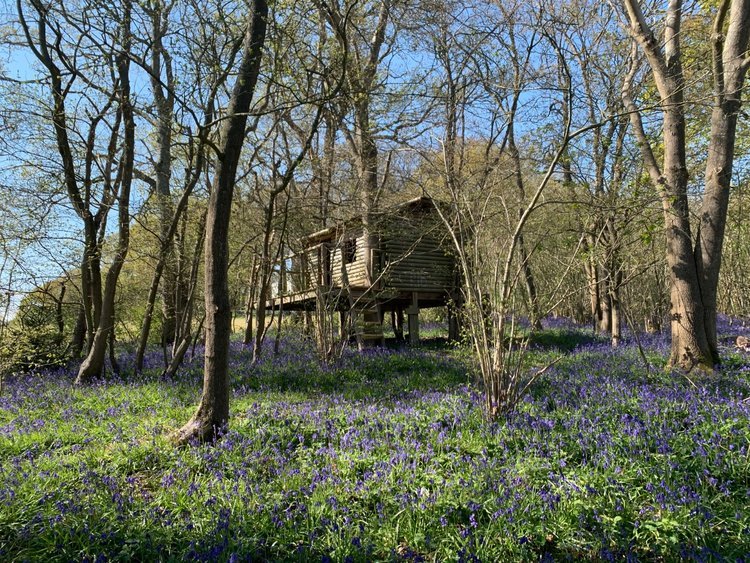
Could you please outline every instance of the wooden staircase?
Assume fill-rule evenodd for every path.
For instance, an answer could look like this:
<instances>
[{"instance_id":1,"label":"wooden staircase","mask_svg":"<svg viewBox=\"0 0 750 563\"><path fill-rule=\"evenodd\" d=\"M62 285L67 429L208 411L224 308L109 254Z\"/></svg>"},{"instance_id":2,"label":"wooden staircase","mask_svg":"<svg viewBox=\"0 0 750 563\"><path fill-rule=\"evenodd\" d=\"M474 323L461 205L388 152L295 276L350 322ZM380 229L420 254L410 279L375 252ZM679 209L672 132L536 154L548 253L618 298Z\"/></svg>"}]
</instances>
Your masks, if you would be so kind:
<instances>
[{"instance_id":1,"label":"wooden staircase","mask_svg":"<svg viewBox=\"0 0 750 563\"><path fill-rule=\"evenodd\" d=\"M366 348L384 345L383 322L383 317L380 305L376 298L360 297L356 302L353 308L354 312L354 328L358 343L361 348Z\"/></svg>"}]
</instances>

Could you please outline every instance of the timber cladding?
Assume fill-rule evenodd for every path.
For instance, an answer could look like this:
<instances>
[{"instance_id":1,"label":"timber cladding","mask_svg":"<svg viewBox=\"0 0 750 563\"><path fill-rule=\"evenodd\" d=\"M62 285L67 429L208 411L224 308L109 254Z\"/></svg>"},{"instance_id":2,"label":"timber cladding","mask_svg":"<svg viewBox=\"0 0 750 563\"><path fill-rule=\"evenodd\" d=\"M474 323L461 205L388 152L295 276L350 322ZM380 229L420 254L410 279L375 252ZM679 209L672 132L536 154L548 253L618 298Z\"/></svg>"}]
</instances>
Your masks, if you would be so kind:
<instances>
[{"instance_id":1,"label":"timber cladding","mask_svg":"<svg viewBox=\"0 0 750 563\"><path fill-rule=\"evenodd\" d=\"M443 250L437 237L431 234L421 234L409 233L413 236L386 236L381 239L381 255L380 264L384 288L389 288L434 291L443 289L448 290L452 289L454 282L454 259Z\"/></svg>"},{"instance_id":2,"label":"timber cladding","mask_svg":"<svg viewBox=\"0 0 750 563\"><path fill-rule=\"evenodd\" d=\"M336 242L331 250L331 269L330 276L334 286L366 287L368 285L366 273L366 241L364 235L361 231L357 233L348 233L340 240Z\"/></svg>"},{"instance_id":3,"label":"timber cladding","mask_svg":"<svg viewBox=\"0 0 750 563\"><path fill-rule=\"evenodd\" d=\"M283 292L287 296L285 305L288 309L309 307L312 294L320 288L328 292L366 292L369 298L392 302L410 300L412 293L430 295L428 307L448 303L457 291L457 265L452 253L447 231L431 200L423 197L412 200L374 216L369 232L365 232L362 221L357 218L304 237L297 246L303 251L285 259L288 276Z\"/></svg>"}]
</instances>

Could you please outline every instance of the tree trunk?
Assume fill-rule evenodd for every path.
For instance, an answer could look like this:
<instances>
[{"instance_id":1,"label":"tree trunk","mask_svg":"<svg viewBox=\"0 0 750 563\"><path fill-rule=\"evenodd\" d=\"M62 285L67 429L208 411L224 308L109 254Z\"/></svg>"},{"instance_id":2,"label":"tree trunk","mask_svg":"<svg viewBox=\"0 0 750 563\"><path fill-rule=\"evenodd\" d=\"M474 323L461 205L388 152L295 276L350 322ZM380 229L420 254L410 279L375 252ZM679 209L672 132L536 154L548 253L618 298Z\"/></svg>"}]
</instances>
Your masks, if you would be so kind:
<instances>
[{"instance_id":1,"label":"tree trunk","mask_svg":"<svg viewBox=\"0 0 750 563\"><path fill-rule=\"evenodd\" d=\"M360 102L359 106L355 111L355 125L357 138L358 160L358 168L363 234L362 256L364 261L365 283L368 288L373 288L376 278L374 267L374 257L378 242L378 237L375 231L374 218L375 201L379 186L378 167L378 148L372 133L369 112L369 95L365 101ZM355 328L357 335L358 348L362 350L383 344L382 331L382 322L380 326L380 337L373 338L365 332L371 332L364 328L377 326L380 313L376 304L374 313L369 307L361 309L358 313Z\"/></svg>"},{"instance_id":2,"label":"tree trunk","mask_svg":"<svg viewBox=\"0 0 750 563\"><path fill-rule=\"evenodd\" d=\"M590 234L587 234L583 242L585 258L584 263L584 270L586 277L590 308L590 320L592 327L595 332L599 330L599 321L601 317L601 307L600 292L599 273L596 261L593 255L595 242Z\"/></svg>"},{"instance_id":3,"label":"tree trunk","mask_svg":"<svg viewBox=\"0 0 750 563\"><path fill-rule=\"evenodd\" d=\"M595 266L598 272L599 283L597 289L599 309L598 310L598 324L597 331L606 335L611 334L612 328L612 308L610 288L611 288L611 272L598 266Z\"/></svg>"},{"instance_id":4,"label":"tree trunk","mask_svg":"<svg viewBox=\"0 0 750 563\"><path fill-rule=\"evenodd\" d=\"M674 105L665 111L663 132L664 138L664 193L662 199L666 232L667 256L670 284L670 317L672 338L670 356L670 364L690 370L698 364L710 369L714 362L706 334L703 305L698 274L698 266L692 245L691 229L687 196L687 172L685 148L685 124L681 93L676 93Z\"/></svg>"},{"instance_id":5,"label":"tree trunk","mask_svg":"<svg viewBox=\"0 0 750 563\"><path fill-rule=\"evenodd\" d=\"M199 223L201 226L199 234L193 254L193 258L189 280L189 289L187 293L187 299L183 314L179 318L178 330L179 338L172 347L172 357L163 374L164 377L170 378L175 376L183 360L192 340L192 321L194 308L193 305L197 283L198 272L199 268L205 234L205 213ZM199 324L196 335L200 333L205 319L205 314Z\"/></svg>"},{"instance_id":6,"label":"tree trunk","mask_svg":"<svg viewBox=\"0 0 750 563\"><path fill-rule=\"evenodd\" d=\"M708 157L705 180L706 190L700 216L699 234L696 251L700 259L701 289L704 306L704 323L706 327L708 343L714 360L718 361L718 347L716 330L717 312L717 293L726 220L720 220L727 215L736 131L736 124L739 102L723 105L713 109L711 121L711 148Z\"/></svg>"},{"instance_id":7,"label":"tree trunk","mask_svg":"<svg viewBox=\"0 0 750 563\"><path fill-rule=\"evenodd\" d=\"M741 106L741 94L750 59L747 58L747 50L750 39L750 0L731 1L728 30L722 34L727 6L723 4L715 21L713 38L714 76L714 101L711 119L710 139L705 175L705 190L700 216L699 234L696 251L700 261L700 279L707 339L714 360L718 361L718 351L716 330L717 294L736 138L737 119Z\"/></svg>"},{"instance_id":8,"label":"tree trunk","mask_svg":"<svg viewBox=\"0 0 750 563\"><path fill-rule=\"evenodd\" d=\"M101 247L98 243L97 238L97 233L98 229L93 218L87 218L84 232L86 248L84 255L86 261L84 265L87 271L88 279L88 286L89 304L91 313L87 320L91 323L87 325L87 343L89 351L93 343L94 338L102 318L103 296L101 265Z\"/></svg>"},{"instance_id":9,"label":"tree trunk","mask_svg":"<svg viewBox=\"0 0 750 563\"><path fill-rule=\"evenodd\" d=\"M66 98L71 91L77 91L71 82L64 85L63 78L68 72L63 72L55 61L64 61L67 66L73 59L61 49L61 29L49 23L49 7L38 0L32 0L31 4L37 15L37 30L32 34L24 14L22 2L17 4L19 20L25 39L36 57L46 69L53 101L52 118L57 148L61 160L62 178L72 208L83 223L84 247L81 265L81 287L83 316L85 323L87 354L93 349L104 314L101 269L101 257L107 214L115 202L114 186L120 185L122 191L125 178L122 173L129 167L123 163L116 181L111 183L111 172L117 148L121 117L129 103L123 96L123 84L109 93L98 113L92 117L85 145L85 155L81 166L84 170L79 170L79 160L71 146L70 132L79 133L68 121L66 109ZM92 182L91 171L96 157L97 137L99 126L119 96L120 107L111 131L108 152L104 161L105 193L99 200L99 209L95 214L91 212L92 196L91 190ZM126 58L123 53L111 53L121 66ZM129 39L129 30L124 30L128 37L124 37L120 49L128 50L125 41ZM129 19L130 3L125 5L126 16L123 23ZM80 69L69 69L75 77Z\"/></svg>"},{"instance_id":10,"label":"tree trunk","mask_svg":"<svg viewBox=\"0 0 750 563\"><path fill-rule=\"evenodd\" d=\"M635 67L631 67L623 87L623 101L631 114L631 118L651 180L660 191L664 211L670 287L672 340L670 363L689 370L696 366L710 369L718 359L716 344L716 298L735 142L736 120L741 101L741 91L749 63L746 52L750 38L750 0L725 0L719 5L714 23L712 39L712 61L714 97L706 174L706 183L696 246L692 247L691 229L687 193L687 171L685 155L686 137L684 113L684 78L681 65L680 31L682 8L681 0L673 0L668 7L663 41L658 41L647 23L638 3L633 0L624 0L631 26L632 36L644 51L658 90L664 116L663 131L664 169L662 175L629 91L635 75Z\"/></svg>"},{"instance_id":11,"label":"tree trunk","mask_svg":"<svg viewBox=\"0 0 750 563\"><path fill-rule=\"evenodd\" d=\"M254 314L257 286L257 282L259 274L259 270L257 262L258 258L256 253L253 258L249 283L245 312L246 324L243 339L243 345L250 345L253 341L254 331Z\"/></svg>"},{"instance_id":12,"label":"tree trunk","mask_svg":"<svg viewBox=\"0 0 750 563\"><path fill-rule=\"evenodd\" d=\"M66 292L66 283L63 281L61 285L59 297L56 300L56 315L55 313L57 327L60 338L64 333L65 326L63 312L63 304Z\"/></svg>"},{"instance_id":13,"label":"tree trunk","mask_svg":"<svg viewBox=\"0 0 750 563\"><path fill-rule=\"evenodd\" d=\"M206 219L205 262L205 301L206 319L205 323L206 341L203 391L200 404L194 415L174 436L176 442L182 444L195 440L202 442L217 439L219 430L229 421L229 384L228 361L231 315L228 293L228 234L232 200L237 168L244 140L247 118L259 74L262 51L265 38L268 9L266 0L253 0L250 20L243 42L243 57L227 111L221 143L221 154L212 188Z\"/></svg>"},{"instance_id":14,"label":"tree trunk","mask_svg":"<svg viewBox=\"0 0 750 563\"><path fill-rule=\"evenodd\" d=\"M274 220L276 216L276 199L281 190L275 189L270 192L268 205L265 210L264 221L264 235L260 261L260 271L258 277L260 284L257 290L257 299L255 315L256 323L253 347L252 363L256 363L260 360L262 353L262 345L267 331L266 322L266 304L268 300L270 287L274 270L274 262L282 257L281 243L277 245L276 250L272 254L272 246L274 242ZM279 279L279 288L281 291L281 279Z\"/></svg>"},{"instance_id":15,"label":"tree trunk","mask_svg":"<svg viewBox=\"0 0 750 563\"><path fill-rule=\"evenodd\" d=\"M155 268L146 303L146 307L137 346L135 358L135 368L136 372L141 372L143 368L144 359L153 318L153 314L159 286L164 266L164 261L161 256Z\"/></svg>"},{"instance_id":16,"label":"tree trunk","mask_svg":"<svg viewBox=\"0 0 750 563\"><path fill-rule=\"evenodd\" d=\"M144 356L148 341L157 296L161 278L167 266L171 251L174 247L172 242L179 226L180 221L184 214L188 204L189 198L198 182L204 161L203 138L201 144L195 166L195 171L180 199L171 217L167 232L163 234L159 257L152 279L146 304L146 308L140 331L138 345L136 351L135 365L136 371L140 372L143 368ZM174 271L175 277L175 283L171 291L175 292L177 286L182 285L176 281L178 275ZM176 325L172 329L172 342L176 334ZM163 346L168 344L162 339ZM178 318L175 314L175 323Z\"/></svg>"},{"instance_id":17,"label":"tree trunk","mask_svg":"<svg viewBox=\"0 0 750 563\"><path fill-rule=\"evenodd\" d=\"M395 338L398 344L402 344L405 342L404 333L404 315L403 308L399 306L395 309L391 311L391 323Z\"/></svg>"},{"instance_id":18,"label":"tree trunk","mask_svg":"<svg viewBox=\"0 0 750 563\"><path fill-rule=\"evenodd\" d=\"M377 86L378 68L390 18L391 0L381 0L377 18L373 18L374 26L365 33L352 24L348 14L344 15L338 10L321 10L337 32L336 36L340 46L347 52L359 53L353 57L346 74L349 95L353 110L354 129L353 134L347 131L347 139L357 162L358 186L360 193L360 210L363 232L362 256L364 261L365 277L368 287L374 283L373 249L377 243L376 233L373 232L373 213L379 188L378 159L378 148L375 140L371 118L372 95ZM373 340L364 338L361 329L363 323L357 323L355 329L359 348L364 344L382 342L382 338ZM357 44L357 37L369 37L364 44ZM366 313L367 318L375 316ZM347 29L350 24L353 29Z\"/></svg>"},{"instance_id":19,"label":"tree trunk","mask_svg":"<svg viewBox=\"0 0 750 563\"><path fill-rule=\"evenodd\" d=\"M519 266L522 272L524 287L526 291L529 319L532 329L537 331L542 329L536 285L530 263L530 257L526 250L523 235L519 234L518 240ZM518 213L520 219L524 210L521 206L525 203L526 193L523 177L521 157L515 141L515 128L516 106L517 100L514 99L510 113L507 134L508 151L514 166L513 175L520 202ZM516 80L520 80L520 75Z\"/></svg>"},{"instance_id":20,"label":"tree trunk","mask_svg":"<svg viewBox=\"0 0 750 563\"><path fill-rule=\"evenodd\" d=\"M275 337L274 340L273 350L274 358L278 356L280 349L280 345L282 332L284 297L287 291L286 261L284 257L284 251L282 245L279 275L279 292L278 297L279 301L278 310L278 317Z\"/></svg>"},{"instance_id":21,"label":"tree trunk","mask_svg":"<svg viewBox=\"0 0 750 563\"><path fill-rule=\"evenodd\" d=\"M97 243L97 229L91 216L84 218L84 235L85 239L82 266L82 290L86 324L86 355L91 350L101 317L102 303L102 294L100 256L100 249Z\"/></svg>"},{"instance_id":22,"label":"tree trunk","mask_svg":"<svg viewBox=\"0 0 750 563\"><path fill-rule=\"evenodd\" d=\"M177 286L177 276L174 261L170 259L173 252L173 236L170 232L175 214L171 198L172 154L171 149L175 99L171 56L164 46L163 39L168 30L171 5L162 5L157 3L149 14L151 18L151 41L150 79L156 113L156 132L157 158L154 164L155 189L160 225L160 236L164 254L163 261L162 306L163 312L162 341L163 345L173 342L175 337L176 317L175 297Z\"/></svg>"},{"instance_id":23,"label":"tree trunk","mask_svg":"<svg viewBox=\"0 0 750 563\"><path fill-rule=\"evenodd\" d=\"M72 335L70 349L72 358L77 359L82 355L86 336L86 314L82 303L79 307L79 311L76 320Z\"/></svg>"},{"instance_id":24,"label":"tree trunk","mask_svg":"<svg viewBox=\"0 0 750 563\"><path fill-rule=\"evenodd\" d=\"M620 344L621 334L622 317L621 312L620 287L622 275L618 272L610 285L609 291L610 291L609 299L611 307L611 343L612 347L616 347Z\"/></svg>"},{"instance_id":25,"label":"tree trunk","mask_svg":"<svg viewBox=\"0 0 750 563\"><path fill-rule=\"evenodd\" d=\"M109 332L108 341L108 345L110 365L113 372L118 375L122 372L121 371L116 355L116 342L115 323L113 318L112 320L112 327Z\"/></svg>"},{"instance_id":26,"label":"tree trunk","mask_svg":"<svg viewBox=\"0 0 750 563\"><path fill-rule=\"evenodd\" d=\"M363 253L366 283L370 285L373 280L373 266L372 262L373 244L373 215L374 199L378 190L378 151L376 143L372 136L369 114L369 100L360 104L355 116L355 124L358 143L358 169L364 244Z\"/></svg>"},{"instance_id":27,"label":"tree trunk","mask_svg":"<svg viewBox=\"0 0 750 563\"><path fill-rule=\"evenodd\" d=\"M93 312L91 293L90 270L88 266L88 245L84 244L83 256L81 263L81 314L83 319L81 341L80 354L87 353L93 340L94 329Z\"/></svg>"},{"instance_id":28,"label":"tree trunk","mask_svg":"<svg viewBox=\"0 0 750 563\"><path fill-rule=\"evenodd\" d=\"M133 108L130 96L130 46L131 40L130 29L132 4L127 0L123 4L124 9L123 20L121 24L121 50L117 56L117 63L119 82L119 100L124 129L123 150L119 173L120 181L118 204L118 244L113 261L107 273L98 325L91 348L86 358L80 367L75 383L80 385L88 383L92 380L101 376L104 365L105 355L110 336L110 332L114 330L115 308L115 300L118 278L128 251L130 235L130 193L133 176L135 141L135 122ZM97 253L95 264L99 265L99 257Z\"/></svg>"}]
</instances>

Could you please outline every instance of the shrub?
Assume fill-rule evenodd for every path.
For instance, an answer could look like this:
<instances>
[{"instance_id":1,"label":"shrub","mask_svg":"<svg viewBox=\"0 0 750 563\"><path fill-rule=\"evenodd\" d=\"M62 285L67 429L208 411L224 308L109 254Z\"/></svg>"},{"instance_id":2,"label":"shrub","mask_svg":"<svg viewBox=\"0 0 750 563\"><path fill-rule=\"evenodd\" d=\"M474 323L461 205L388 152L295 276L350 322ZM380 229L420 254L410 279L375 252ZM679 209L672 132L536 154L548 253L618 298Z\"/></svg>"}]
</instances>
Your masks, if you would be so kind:
<instances>
[{"instance_id":1,"label":"shrub","mask_svg":"<svg viewBox=\"0 0 750 563\"><path fill-rule=\"evenodd\" d=\"M49 325L30 327L15 326L11 325L5 334L3 340L0 344L0 371L10 373L22 371L26 372L34 370L60 366L65 363L67 354L63 336L56 328Z\"/></svg>"}]
</instances>

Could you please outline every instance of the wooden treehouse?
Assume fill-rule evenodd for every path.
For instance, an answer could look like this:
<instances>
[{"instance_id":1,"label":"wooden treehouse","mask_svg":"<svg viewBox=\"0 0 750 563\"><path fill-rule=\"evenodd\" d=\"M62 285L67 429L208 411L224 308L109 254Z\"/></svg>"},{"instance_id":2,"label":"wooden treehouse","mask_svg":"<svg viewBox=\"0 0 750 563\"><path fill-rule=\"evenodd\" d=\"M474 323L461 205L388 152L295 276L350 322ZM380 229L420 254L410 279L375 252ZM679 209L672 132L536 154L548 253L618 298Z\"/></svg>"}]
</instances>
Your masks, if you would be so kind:
<instances>
[{"instance_id":1,"label":"wooden treehouse","mask_svg":"<svg viewBox=\"0 0 750 563\"><path fill-rule=\"evenodd\" d=\"M297 242L298 252L288 256L277 265L267 308L286 311L309 311L321 306L340 313L342 331L353 331L361 347L383 344L383 324L386 313L390 313L395 336L403 338L407 328L409 343L419 342L419 311L424 308L448 307L449 337L456 338L459 330L453 305L459 300L459 272L451 249L452 243L431 199L420 197L378 213L367 230L360 217L305 236Z\"/></svg>"}]
</instances>

